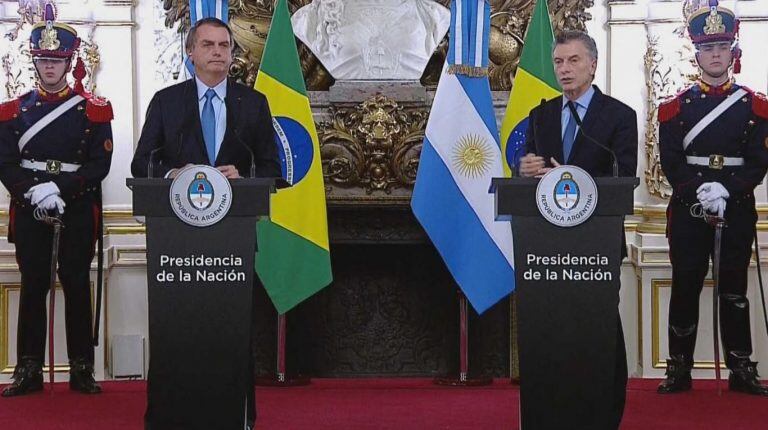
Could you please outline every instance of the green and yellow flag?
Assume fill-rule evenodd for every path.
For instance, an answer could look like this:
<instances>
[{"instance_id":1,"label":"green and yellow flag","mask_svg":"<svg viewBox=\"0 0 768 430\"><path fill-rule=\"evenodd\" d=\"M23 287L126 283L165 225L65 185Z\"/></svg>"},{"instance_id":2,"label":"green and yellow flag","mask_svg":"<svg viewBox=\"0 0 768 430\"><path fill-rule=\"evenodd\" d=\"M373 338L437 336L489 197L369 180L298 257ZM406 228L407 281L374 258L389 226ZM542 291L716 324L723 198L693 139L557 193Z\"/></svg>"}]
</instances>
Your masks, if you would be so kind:
<instances>
[{"instance_id":1,"label":"green and yellow flag","mask_svg":"<svg viewBox=\"0 0 768 430\"><path fill-rule=\"evenodd\" d=\"M530 110L537 106L542 99L550 99L559 95L561 91L556 79L554 72L551 54L554 42L554 37L546 0L537 0L536 5L526 35L520 61L516 73L506 112L502 123L501 134L502 152L505 160L503 164L505 176L510 176L511 172L519 162L519 158L525 155L525 133L528 126L528 118Z\"/></svg>"},{"instance_id":2,"label":"green and yellow flag","mask_svg":"<svg viewBox=\"0 0 768 430\"><path fill-rule=\"evenodd\" d=\"M256 257L256 270L279 314L284 313L332 282L325 196L318 139L307 95L286 0L278 0L265 46L255 89L267 96L279 145L284 177L293 186L279 191L271 199L271 220L261 220L257 225L258 249Z\"/></svg>"}]
</instances>

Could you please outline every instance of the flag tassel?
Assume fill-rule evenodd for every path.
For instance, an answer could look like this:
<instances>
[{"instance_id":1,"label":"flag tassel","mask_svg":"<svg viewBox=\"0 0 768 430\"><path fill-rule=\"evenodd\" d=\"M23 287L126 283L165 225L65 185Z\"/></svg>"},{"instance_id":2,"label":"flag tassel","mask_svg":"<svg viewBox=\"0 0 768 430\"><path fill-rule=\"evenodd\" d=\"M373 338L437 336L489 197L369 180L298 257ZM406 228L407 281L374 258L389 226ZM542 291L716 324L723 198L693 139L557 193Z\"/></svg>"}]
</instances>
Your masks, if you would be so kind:
<instances>
[{"instance_id":1,"label":"flag tassel","mask_svg":"<svg viewBox=\"0 0 768 430\"><path fill-rule=\"evenodd\" d=\"M457 75L464 75L470 77L488 77L488 69L485 67L477 67L464 64L450 64L447 70L447 73Z\"/></svg>"}]
</instances>

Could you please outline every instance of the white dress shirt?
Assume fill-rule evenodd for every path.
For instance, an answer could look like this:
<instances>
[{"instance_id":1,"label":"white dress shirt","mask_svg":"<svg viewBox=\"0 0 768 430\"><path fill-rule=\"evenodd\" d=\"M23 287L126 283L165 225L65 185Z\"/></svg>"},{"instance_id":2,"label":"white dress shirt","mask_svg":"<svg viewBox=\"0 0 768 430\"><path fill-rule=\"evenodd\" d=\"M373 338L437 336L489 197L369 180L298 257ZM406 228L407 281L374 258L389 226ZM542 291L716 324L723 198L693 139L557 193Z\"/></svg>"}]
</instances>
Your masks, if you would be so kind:
<instances>
[{"instance_id":1,"label":"white dress shirt","mask_svg":"<svg viewBox=\"0 0 768 430\"><path fill-rule=\"evenodd\" d=\"M225 100L227 91L227 78L212 88L217 95L211 100L216 120L216 132L215 155L217 157L226 131L226 119L227 112ZM195 77L197 89L199 109L199 115L202 122L202 113L206 98L204 93L210 88L197 77Z\"/></svg>"},{"instance_id":2,"label":"white dress shirt","mask_svg":"<svg viewBox=\"0 0 768 430\"><path fill-rule=\"evenodd\" d=\"M583 120L586 114L589 105L595 93L594 86L590 85L589 89L581 96L573 102L580 120ZM571 111L567 106L568 98L563 94L562 100L561 125L561 141L563 140L566 128L571 116ZM578 128L577 126L575 133L578 133Z\"/></svg>"}]
</instances>

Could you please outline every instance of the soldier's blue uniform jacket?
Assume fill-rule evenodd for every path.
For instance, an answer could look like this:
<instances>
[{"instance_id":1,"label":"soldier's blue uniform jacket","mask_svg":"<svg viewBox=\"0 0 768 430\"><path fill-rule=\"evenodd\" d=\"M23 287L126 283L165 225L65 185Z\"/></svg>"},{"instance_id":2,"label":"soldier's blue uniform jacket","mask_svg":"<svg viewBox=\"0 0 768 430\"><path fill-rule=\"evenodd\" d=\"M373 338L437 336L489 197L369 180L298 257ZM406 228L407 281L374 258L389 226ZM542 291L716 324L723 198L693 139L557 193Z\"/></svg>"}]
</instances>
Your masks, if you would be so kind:
<instances>
[{"instance_id":1,"label":"soldier's blue uniform jacket","mask_svg":"<svg viewBox=\"0 0 768 430\"><path fill-rule=\"evenodd\" d=\"M690 87L660 106L658 119L660 123L659 142L662 168L673 189L675 199L687 205L697 204L696 191L701 184L714 181L722 183L729 193L728 206L753 198L752 191L762 180L768 165L768 140L768 101L764 96L733 83L713 88L701 82ZM747 93L698 135L684 151L682 142L685 135L703 118L728 96L740 88L744 88ZM716 165L718 156L744 158L744 166L723 166L719 168L688 164L685 156L713 156L712 163Z\"/></svg>"},{"instance_id":2,"label":"soldier's blue uniform jacket","mask_svg":"<svg viewBox=\"0 0 768 430\"><path fill-rule=\"evenodd\" d=\"M84 100L64 113L35 135L20 152L18 145L19 138L39 120L63 103L76 95L74 91L68 87L58 94L49 94L39 89L29 92L18 98L0 105L0 179L10 193L13 203L21 207L29 207L29 201L22 196L31 186L52 180L60 188L61 196L68 205L77 200L97 198L100 183L109 172L113 147L110 121L113 117L111 105L107 100L84 93ZM47 163L49 167L44 170L33 170L20 167L22 159ZM81 165L76 172L56 172L56 162Z\"/></svg>"},{"instance_id":3,"label":"soldier's blue uniform jacket","mask_svg":"<svg viewBox=\"0 0 768 430\"><path fill-rule=\"evenodd\" d=\"M76 95L73 89L68 87L59 93L50 95L39 88L0 106L0 180L11 195L8 239L16 244L16 254L22 277L21 302L19 320L17 363L42 362L45 349L45 299L49 286L52 229L32 217L34 208L23 195L34 185L50 181L55 182L66 205L62 219L64 226L60 242L58 273L65 292L67 349L71 363L84 363L91 367L93 362L92 315L89 273L101 215L100 210L101 182L109 172L113 148L110 120L113 116L111 106L107 101L82 92L84 99L43 128L20 150L19 141L26 131L47 114ZM37 163L40 169L22 168L22 160ZM79 165L75 172L62 171L60 165Z\"/></svg>"}]
</instances>

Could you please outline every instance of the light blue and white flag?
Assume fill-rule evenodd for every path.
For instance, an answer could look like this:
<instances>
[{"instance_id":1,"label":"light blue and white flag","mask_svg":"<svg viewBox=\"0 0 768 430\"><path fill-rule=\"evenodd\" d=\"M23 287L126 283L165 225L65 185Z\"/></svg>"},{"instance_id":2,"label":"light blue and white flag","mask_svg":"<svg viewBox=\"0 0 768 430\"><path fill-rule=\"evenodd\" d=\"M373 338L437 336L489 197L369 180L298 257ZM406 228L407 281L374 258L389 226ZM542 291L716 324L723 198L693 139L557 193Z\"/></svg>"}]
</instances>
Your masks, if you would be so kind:
<instances>
[{"instance_id":1,"label":"light blue and white flag","mask_svg":"<svg viewBox=\"0 0 768 430\"><path fill-rule=\"evenodd\" d=\"M213 17L217 18L226 23L228 23L228 0L189 0L190 23L193 25L199 20L204 18ZM194 67L189 58L187 56L185 51L184 62L189 77L194 76Z\"/></svg>"},{"instance_id":2,"label":"light blue and white flag","mask_svg":"<svg viewBox=\"0 0 768 430\"><path fill-rule=\"evenodd\" d=\"M488 36L490 7L485 0L454 0L452 5L451 46L437 89L427 126L411 206L416 217L441 255L453 277L477 312L482 313L514 290L513 246L511 230L508 224L495 222L493 195L488 193L492 177L503 177L502 158L487 72Z\"/></svg>"}]
</instances>

